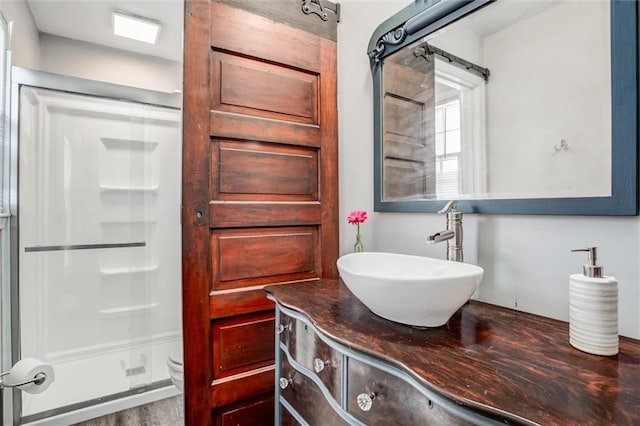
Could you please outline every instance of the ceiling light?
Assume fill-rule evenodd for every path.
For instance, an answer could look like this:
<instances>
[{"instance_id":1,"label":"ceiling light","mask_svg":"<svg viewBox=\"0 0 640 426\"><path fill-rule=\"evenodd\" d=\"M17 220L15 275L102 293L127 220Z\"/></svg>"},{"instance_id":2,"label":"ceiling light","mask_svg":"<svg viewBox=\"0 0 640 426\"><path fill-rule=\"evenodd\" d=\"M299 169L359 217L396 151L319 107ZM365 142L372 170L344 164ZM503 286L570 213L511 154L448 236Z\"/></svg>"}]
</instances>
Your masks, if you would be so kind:
<instances>
[{"instance_id":1,"label":"ceiling light","mask_svg":"<svg viewBox=\"0 0 640 426\"><path fill-rule=\"evenodd\" d=\"M160 28L160 23L153 20L141 17L120 12L114 11L113 14L113 32L116 35L133 39L151 44L155 44Z\"/></svg>"}]
</instances>

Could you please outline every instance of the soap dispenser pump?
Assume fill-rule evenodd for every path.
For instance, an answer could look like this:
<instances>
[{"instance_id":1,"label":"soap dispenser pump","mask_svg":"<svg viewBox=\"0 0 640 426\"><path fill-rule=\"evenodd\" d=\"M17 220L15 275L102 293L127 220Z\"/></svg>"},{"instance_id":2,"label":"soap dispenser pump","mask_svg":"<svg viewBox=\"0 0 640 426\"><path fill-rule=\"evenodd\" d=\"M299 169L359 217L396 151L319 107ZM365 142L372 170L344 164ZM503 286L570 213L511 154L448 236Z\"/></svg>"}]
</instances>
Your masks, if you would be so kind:
<instances>
[{"instance_id":1,"label":"soap dispenser pump","mask_svg":"<svg viewBox=\"0 0 640 426\"><path fill-rule=\"evenodd\" d=\"M569 311L569 324L570 344L579 350L593 354L609 356L618 354L619 348L618 325L618 281L613 277L604 276L602 266L597 265L597 247L592 247L573 249L572 252L588 252L588 263L583 266L583 274L570 274Z\"/></svg>"}]
</instances>

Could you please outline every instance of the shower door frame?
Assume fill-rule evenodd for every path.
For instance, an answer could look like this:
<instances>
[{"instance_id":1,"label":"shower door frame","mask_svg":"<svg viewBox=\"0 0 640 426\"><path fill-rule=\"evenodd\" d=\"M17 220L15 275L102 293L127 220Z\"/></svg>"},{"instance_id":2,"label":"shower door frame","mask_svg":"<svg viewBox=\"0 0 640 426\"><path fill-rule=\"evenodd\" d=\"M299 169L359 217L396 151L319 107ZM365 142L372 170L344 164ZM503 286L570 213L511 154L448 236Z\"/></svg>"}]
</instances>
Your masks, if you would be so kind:
<instances>
[{"instance_id":1,"label":"shower door frame","mask_svg":"<svg viewBox=\"0 0 640 426\"><path fill-rule=\"evenodd\" d=\"M182 110L182 96L178 93L168 93L34 70L13 66L8 74L10 79L7 96L10 107L8 111L10 124L8 131L10 138L4 148L5 164L8 170L3 190L7 195L9 218L8 230L10 247L8 261L6 254L2 252L3 268L9 267L9 288L3 288L2 315L2 323L5 330L10 329L10 338L6 339L3 334L2 353L11 355L3 363L2 368L8 369L20 359L19 282L18 266L19 246L18 166L19 162L19 131L20 89L24 86L125 101L178 110ZM109 395L98 400L107 402L85 401L74 405L73 411L56 409L45 412L43 419L39 414L27 416L27 418L38 417L27 423L18 423L21 419L21 397L19 389L6 389L0 404L2 408L2 424L25 425L47 424L51 421L64 421L68 423L75 423L180 394L170 382L160 387L149 386L145 392L139 393L133 391L129 394L112 400Z\"/></svg>"}]
</instances>

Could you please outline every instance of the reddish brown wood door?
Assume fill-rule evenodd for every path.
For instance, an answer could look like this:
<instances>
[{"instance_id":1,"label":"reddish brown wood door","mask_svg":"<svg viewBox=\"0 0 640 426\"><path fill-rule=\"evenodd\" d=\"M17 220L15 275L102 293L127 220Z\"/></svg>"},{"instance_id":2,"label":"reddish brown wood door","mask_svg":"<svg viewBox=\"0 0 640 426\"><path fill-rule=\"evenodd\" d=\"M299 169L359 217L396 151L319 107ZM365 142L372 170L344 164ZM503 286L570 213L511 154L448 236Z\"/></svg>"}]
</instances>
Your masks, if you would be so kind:
<instances>
[{"instance_id":1,"label":"reddish brown wood door","mask_svg":"<svg viewBox=\"0 0 640 426\"><path fill-rule=\"evenodd\" d=\"M187 425L256 425L273 423L274 351L274 306L265 298L264 285L338 277L335 264L338 254L337 193L336 23L333 15L327 23L315 15L303 15L300 0L259 2L247 0L185 1L183 173L183 310L185 381L185 416Z\"/></svg>"}]
</instances>

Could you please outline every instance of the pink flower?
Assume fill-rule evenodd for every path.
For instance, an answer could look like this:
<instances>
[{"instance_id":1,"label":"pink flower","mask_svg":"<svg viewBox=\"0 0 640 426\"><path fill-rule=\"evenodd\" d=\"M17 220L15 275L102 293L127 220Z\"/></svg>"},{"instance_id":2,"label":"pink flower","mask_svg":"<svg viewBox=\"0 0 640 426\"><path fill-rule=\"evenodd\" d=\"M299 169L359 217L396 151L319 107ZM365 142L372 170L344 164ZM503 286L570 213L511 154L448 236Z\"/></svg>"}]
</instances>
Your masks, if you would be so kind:
<instances>
[{"instance_id":1,"label":"pink flower","mask_svg":"<svg viewBox=\"0 0 640 426\"><path fill-rule=\"evenodd\" d=\"M347 218L349 224L358 225L361 223L364 223L367 219L367 215L366 211L363 211L355 210L350 213L349 214Z\"/></svg>"}]
</instances>

